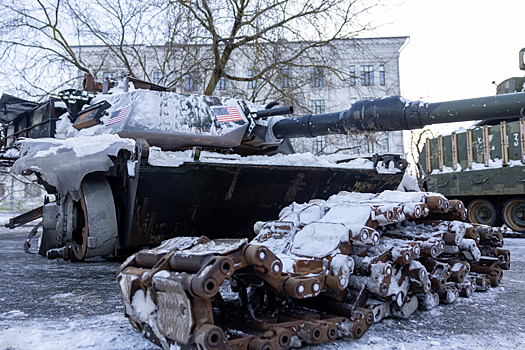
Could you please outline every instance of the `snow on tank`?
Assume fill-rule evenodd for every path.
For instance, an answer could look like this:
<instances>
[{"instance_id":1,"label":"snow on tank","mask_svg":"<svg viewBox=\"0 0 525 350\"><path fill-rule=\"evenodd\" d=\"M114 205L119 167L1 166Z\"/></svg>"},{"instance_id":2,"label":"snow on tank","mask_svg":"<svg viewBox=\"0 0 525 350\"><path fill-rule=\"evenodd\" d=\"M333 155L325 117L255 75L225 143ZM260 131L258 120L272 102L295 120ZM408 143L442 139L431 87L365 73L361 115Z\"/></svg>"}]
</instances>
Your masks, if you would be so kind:
<instances>
[{"instance_id":1,"label":"snow on tank","mask_svg":"<svg viewBox=\"0 0 525 350\"><path fill-rule=\"evenodd\" d=\"M144 139L151 145L155 145L166 150L172 150L199 145L207 147L229 148L239 145L249 124L245 114L245 109L263 109L251 104L233 99L199 95L185 95L172 92L140 90L130 92L110 95L100 95L92 101L92 104L106 100L111 106L106 111L106 115L100 119L103 124L81 131L81 134L101 135L110 133L117 134L123 138Z\"/></svg>"}]
</instances>

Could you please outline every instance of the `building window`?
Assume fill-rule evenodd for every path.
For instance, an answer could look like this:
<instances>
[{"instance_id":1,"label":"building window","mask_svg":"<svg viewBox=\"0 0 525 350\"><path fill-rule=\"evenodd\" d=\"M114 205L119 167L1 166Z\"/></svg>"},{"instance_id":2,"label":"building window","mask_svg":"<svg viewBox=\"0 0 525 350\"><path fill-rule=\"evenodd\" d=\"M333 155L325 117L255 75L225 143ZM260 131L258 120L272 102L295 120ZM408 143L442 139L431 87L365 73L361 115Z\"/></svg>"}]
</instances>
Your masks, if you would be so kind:
<instances>
[{"instance_id":1,"label":"building window","mask_svg":"<svg viewBox=\"0 0 525 350\"><path fill-rule=\"evenodd\" d=\"M325 113L325 101L323 100L313 100L312 103L312 113L315 114L321 114Z\"/></svg>"},{"instance_id":2,"label":"building window","mask_svg":"<svg viewBox=\"0 0 525 350\"><path fill-rule=\"evenodd\" d=\"M162 82L163 76L162 72L154 72L153 75L153 83L156 84L161 84Z\"/></svg>"},{"instance_id":3,"label":"building window","mask_svg":"<svg viewBox=\"0 0 525 350\"><path fill-rule=\"evenodd\" d=\"M374 85L374 66L372 65L364 65L366 66L361 66L361 85L365 86L369 86Z\"/></svg>"},{"instance_id":4,"label":"building window","mask_svg":"<svg viewBox=\"0 0 525 350\"><path fill-rule=\"evenodd\" d=\"M351 105L355 104L357 101L357 99L355 98L351 98L350 101Z\"/></svg>"},{"instance_id":5,"label":"building window","mask_svg":"<svg viewBox=\"0 0 525 350\"><path fill-rule=\"evenodd\" d=\"M356 86L356 77L355 66L350 66L350 85L352 86Z\"/></svg>"},{"instance_id":6,"label":"building window","mask_svg":"<svg viewBox=\"0 0 525 350\"><path fill-rule=\"evenodd\" d=\"M379 68L379 73L380 85L385 85L385 70L384 65L380 65Z\"/></svg>"},{"instance_id":7,"label":"building window","mask_svg":"<svg viewBox=\"0 0 525 350\"><path fill-rule=\"evenodd\" d=\"M320 155L324 153L326 146L326 136L317 136L315 139L315 153L316 155Z\"/></svg>"},{"instance_id":8,"label":"building window","mask_svg":"<svg viewBox=\"0 0 525 350\"><path fill-rule=\"evenodd\" d=\"M311 87L324 87L324 78L322 70L322 68L317 67L313 67L310 69L311 73Z\"/></svg>"},{"instance_id":9,"label":"building window","mask_svg":"<svg viewBox=\"0 0 525 350\"><path fill-rule=\"evenodd\" d=\"M184 87L186 91L196 91L197 89L198 84L197 83L197 77L196 73L190 73L185 76L185 82Z\"/></svg>"},{"instance_id":10,"label":"building window","mask_svg":"<svg viewBox=\"0 0 525 350\"><path fill-rule=\"evenodd\" d=\"M217 89L220 90L228 90L230 89L229 85L229 81L226 77L222 76L219 80L218 82ZM225 74L228 74L228 71L225 71Z\"/></svg>"},{"instance_id":11,"label":"building window","mask_svg":"<svg viewBox=\"0 0 525 350\"><path fill-rule=\"evenodd\" d=\"M117 73L115 72L104 72L103 75L103 79L104 81L108 79L116 79L117 77Z\"/></svg>"},{"instance_id":12,"label":"building window","mask_svg":"<svg viewBox=\"0 0 525 350\"><path fill-rule=\"evenodd\" d=\"M41 191L40 187L34 184L27 184L26 182L25 187L25 196L28 197L36 197L40 195Z\"/></svg>"},{"instance_id":13,"label":"building window","mask_svg":"<svg viewBox=\"0 0 525 350\"><path fill-rule=\"evenodd\" d=\"M291 88L292 86L292 76L293 72L291 68L286 68L282 70L281 75L281 84L283 88Z\"/></svg>"},{"instance_id":14,"label":"building window","mask_svg":"<svg viewBox=\"0 0 525 350\"><path fill-rule=\"evenodd\" d=\"M255 89L259 87L260 79L253 79L255 80L248 81L248 89ZM253 77L255 76L260 73L258 71L253 69L249 69L248 72L248 77Z\"/></svg>"}]
</instances>

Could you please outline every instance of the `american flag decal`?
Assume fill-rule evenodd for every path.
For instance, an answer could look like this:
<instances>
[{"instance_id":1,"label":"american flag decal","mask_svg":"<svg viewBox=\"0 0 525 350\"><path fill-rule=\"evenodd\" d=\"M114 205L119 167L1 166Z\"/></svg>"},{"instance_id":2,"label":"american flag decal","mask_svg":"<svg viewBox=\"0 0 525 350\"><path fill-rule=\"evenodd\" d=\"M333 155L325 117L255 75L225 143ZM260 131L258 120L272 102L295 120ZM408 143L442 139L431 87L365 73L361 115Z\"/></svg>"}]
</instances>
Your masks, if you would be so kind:
<instances>
[{"instance_id":1,"label":"american flag decal","mask_svg":"<svg viewBox=\"0 0 525 350\"><path fill-rule=\"evenodd\" d=\"M129 110L130 106L128 106L118 110L114 111L111 115L110 118L106 124L106 126L108 126L121 122L124 118Z\"/></svg>"},{"instance_id":2,"label":"american flag decal","mask_svg":"<svg viewBox=\"0 0 525 350\"><path fill-rule=\"evenodd\" d=\"M223 123L223 122L238 121L242 121L243 119L238 110L237 107L230 107L223 106L219 107L211 107L214 112L218 122Z\"/></svg>"}]
</instances>

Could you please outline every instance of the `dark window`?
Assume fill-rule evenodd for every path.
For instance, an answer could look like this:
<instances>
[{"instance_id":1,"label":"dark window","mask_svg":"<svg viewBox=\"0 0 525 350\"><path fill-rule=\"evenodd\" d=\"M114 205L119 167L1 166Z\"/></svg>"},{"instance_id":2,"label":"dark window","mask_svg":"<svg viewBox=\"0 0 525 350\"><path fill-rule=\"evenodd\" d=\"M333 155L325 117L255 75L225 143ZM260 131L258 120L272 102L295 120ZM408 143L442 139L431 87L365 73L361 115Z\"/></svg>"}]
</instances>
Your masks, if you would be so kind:
<instances>
[{"instance_id":1,"label":"dark window","mask_svg":"<svg viewBox=\"0 0 525 350\"><path fill-rule=\"evenodd\" d=\"M326 146L326 136L317 136L315 139L315 151L316 155L324 154L324 153Z\"/></svg>"},{"instance_id":2,"label":"dark window","mask_svg":"<svg viewBox=\"0 0 525 350\"><path fill-rule=\"evenodd\" d=\"M224 76L219 79L217 87L218 90L229 90L229 80L225 77ZM227 73L228 73L228 71L224 72Z\"/></svg>"},{"instance_id":3,"label":"dark window","mask_svg":"<svg viewBox=\"0 0 525 350\"><path fill-rule=\"evenodd\" d=\"M351 86L355 86L356 84L356 77L355 66L350 66L350 84Z\"/></svg>"},{"instance_id":4,"label":"dark window","mask_svg":"<svg viewBox=\"0 0 525 350\"><path fill-rule=\"evenodd\" d=\"M248 89L256 89L259 85L260 82L259 79L255 79L255 80L248 81ZM259 72L258 71L253 69L249 69L248 72L248 77L252 77L256 76Z\"/></svg>"},{"instance_id":5,"label":"dark window","mask_svg":"<svg viewBox=\"0 0 525 350\"><path fill-rule=\"evenodd\" d=\"M380 65L379 68L379 73L380 85L385 85L385 70L384 65Z\"/></svg>"},{"instance_id":6,"label":"dark window","mask_svg":"<svg viewBox=\"0 0 525 350\"><path fill-rule=\"evenodd\" d=\"M186 91L196 91L197 89L197 77L195 73L190 73L185 76L185 83L184 87Z\"/></svg>"},{"instance_id":7,"label":"dark window","mask_svg":"<svg viewBox=\"0 0 525 350\"><path fill-rule=\"evenodd\" d=\"M361 66L361 85L365 86L369 86L374 85L374 66L372 65L364 65L366 66Z\"/></svg>"},{"instance_id":8,"label":"dark window","mask_svg":"<svg viewBox=\"0 0 525 350\"><path fill-rule=\"evenodd\" d=\"M312 67L311 70L311 87L324 87L324 78L323 73L321 68L317 67Z\"/></svg>"},{"instance_id":9,"label":"dark window","mask_svg":"<svg viewBox=\"0 0 525 350\"><path fill-rule=\"evenodd\" d=\"M162 83L162 80L163 76L162 72L154 72L153 75L153 82L154 84L158 84Z\"/></svg>"},{"instance_id":10,"label":"dark window","mask_svg":"<svg viewBox=\"0 0 525 350\"><path fill-rule=\"evenodd\" d=\"M284 68L281 73L281 77L282 87L285 88L291 88L292 86L292 76L293 72L291 68Z\"/></svg>"},{"instance_id":11,"label":"dark window","mask_svg":"<svg viewBox=\"0 0 525 350\"><path fill-rule=\"evenodd\" d=\"M27 184L26 182L25 187L25 196L28 197L35 197L40 195L41 191L39 187L35 184Z\"/></svg>"},{"instance_id":12,"label":"dark window","mask_svg":"<svg viewBox=\"0 0 525 350\"><path fill-rule=\"evenodd\" d=\"M312 100L312 113L315 114L321 114L325 113L325 101L323 100Z\"/></svg>"}]
</instances>

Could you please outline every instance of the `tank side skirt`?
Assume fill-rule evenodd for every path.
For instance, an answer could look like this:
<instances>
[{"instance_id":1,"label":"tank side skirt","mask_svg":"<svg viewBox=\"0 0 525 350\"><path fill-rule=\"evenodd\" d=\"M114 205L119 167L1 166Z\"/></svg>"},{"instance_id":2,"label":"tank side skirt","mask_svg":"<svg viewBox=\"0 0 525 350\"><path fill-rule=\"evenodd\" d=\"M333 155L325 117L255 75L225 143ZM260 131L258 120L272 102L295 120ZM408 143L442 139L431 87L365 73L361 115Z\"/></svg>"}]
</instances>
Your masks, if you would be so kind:
<instances>
[{"instance_id":1,"label":"tank side skirt","mask_svg":"<svg viewBox=\"0 0 525 350\"><path fill-rule=\"evenodd\" d=\"M163 240L178 236L205 235L211 238L247 238L253 236L252 228L256 221L277 217L281 209L293 202L302 203L314 199L325 199L341 191L377 192L396 189L402 179L403 173L393 174L377 174L376 170L277 166L207 164L201 163L187 163L179 167L159 167L141 163L138 175L138 184L135 199L129 202L133 207L130 233L126 240L121 240L121 248L126 248L158 244Z\"/></svg>"}]
</instances>

